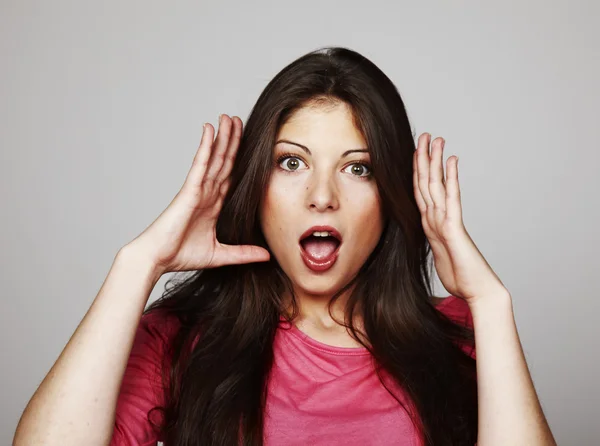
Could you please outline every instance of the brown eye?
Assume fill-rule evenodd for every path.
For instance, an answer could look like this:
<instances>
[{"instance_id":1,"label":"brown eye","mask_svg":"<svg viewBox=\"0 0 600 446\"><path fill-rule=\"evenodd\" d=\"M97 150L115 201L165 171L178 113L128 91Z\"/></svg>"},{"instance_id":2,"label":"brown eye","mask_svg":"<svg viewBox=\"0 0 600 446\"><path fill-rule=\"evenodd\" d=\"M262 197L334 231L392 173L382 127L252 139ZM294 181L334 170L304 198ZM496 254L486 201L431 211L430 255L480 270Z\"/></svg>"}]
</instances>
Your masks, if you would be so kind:
<instances>
[{"instance_id":1,"label":"brown eye","mask_svg":"<svg viewBox=\"0 0 600 446\"><path fill-rule=\"evenodd\" d=\"M289 157L282 158L279 163L281 167L285 170L289 171L293 171L297 170L301 167L301 163L303 163L299 158L295 157L287 156Z\"/></svg>"},{"instance_id":2,"label":"brown eye","mask_svg":"<svg viewBox=\"0 0 600 446\"><path fill-rule=\"evenodd\" d=\"M286 165L290 170L295 170L299 167L299 163L297 159L291 158L287 160Z\"/></svg>"},{"instance_id":3,"label":"brown eye","mask_svg":"<svg viewBox=\"0 0 600 446\"><path fill-rule=\"evenodd\" d=\"M350 173L351 173L356 176L363 177L369 176L371 172L370 171L368 166L364 164L360 163L355 163L348 166L350 169Z\"/></svg>"}]
</instances>

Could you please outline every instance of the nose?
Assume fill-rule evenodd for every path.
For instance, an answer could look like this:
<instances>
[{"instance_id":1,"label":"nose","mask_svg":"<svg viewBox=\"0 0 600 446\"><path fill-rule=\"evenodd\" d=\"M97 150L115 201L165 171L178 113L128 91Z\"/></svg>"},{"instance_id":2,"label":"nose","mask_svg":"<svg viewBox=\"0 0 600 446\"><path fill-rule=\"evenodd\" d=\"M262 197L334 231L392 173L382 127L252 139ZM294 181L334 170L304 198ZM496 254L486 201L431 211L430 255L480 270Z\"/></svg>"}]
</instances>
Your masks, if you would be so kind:
<instances>
[{"instance_id":1,"label":"nose","mask_svg":"<svg viewBox=\"0 0 600 446\"><path fill-rule=\"evenodd\" d=\"M315 210L321 212L338 209L339 205L339 201L338 188L333 177L325 173L318 174L314 173L308 181L306 189L306 196L307 204L310 210Z\"/></svg>"}]
</instances>

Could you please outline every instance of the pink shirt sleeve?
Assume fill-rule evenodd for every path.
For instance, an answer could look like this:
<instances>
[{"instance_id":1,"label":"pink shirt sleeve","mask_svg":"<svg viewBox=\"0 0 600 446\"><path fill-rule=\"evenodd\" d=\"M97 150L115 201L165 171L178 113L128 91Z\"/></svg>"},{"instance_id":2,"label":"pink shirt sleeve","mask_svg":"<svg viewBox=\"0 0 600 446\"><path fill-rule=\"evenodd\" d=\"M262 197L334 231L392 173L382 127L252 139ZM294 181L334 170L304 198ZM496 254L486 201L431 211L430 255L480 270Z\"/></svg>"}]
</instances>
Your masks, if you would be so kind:
<instances>
[{"instance_id":1,"label":"pink shirt sleeve","mask_svg":"<svg viewBox=\"0 0 600 446\"><path fill-rule=\"evenodd\" d=\"M469 307L465 300L454 296L450 296L445 299L452 299L446 304L439 309L451 319L469 328L473 329L473 321L471 312ZM460 348L474 359L476 359L476 354L475 345L472 346L464 345Z\"/></svg>"},{"instance_id":2,"label":"pink shirt sleeve","mask_svg":"<svg viewBox=\"0 0 600 446\"><path fill-rule=\"evenodd\" d=\"M117 402L114 431L110 446L141 446L156 445L159 438L148 418L150 410L158 405L164 406L162 370L168 336L173 325L173 321L168 321L160 311L154 311L142 316L135 337L122 382ZM150 419L156 424L160 425L162 418L162 413L156 409L150 415Z\"/></svg>"}]
</instances>

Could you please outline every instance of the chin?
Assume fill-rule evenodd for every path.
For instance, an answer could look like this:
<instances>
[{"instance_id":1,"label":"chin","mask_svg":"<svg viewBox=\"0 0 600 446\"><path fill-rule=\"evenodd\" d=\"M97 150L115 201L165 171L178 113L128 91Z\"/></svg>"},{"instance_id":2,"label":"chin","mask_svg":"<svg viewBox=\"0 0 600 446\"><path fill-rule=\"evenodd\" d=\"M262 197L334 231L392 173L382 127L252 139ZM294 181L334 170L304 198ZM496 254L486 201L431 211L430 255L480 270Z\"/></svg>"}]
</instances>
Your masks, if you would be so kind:
<instances>
[{"instance_id":1,"label":"chin","mask_svg":"<svg viewBox=\"0 0 600 446\"><path fill-rule=\"evenodd\" d=\"M302 282L296 284L297 289L306 295L331 298L334 294L342 288L342 286L337 286L331 283L314 283L314 281L310 281L313 283L308 283Z\"/></svg>"},{"instance_id":2,"label":"chin","mask_svg":"<svg viewBox=\"0 0 600 446\"><path fill-rule=\"evenodd\" d=\"M316 275L308 273L310 274L303 274L292 279L292 282L297 291L307 295L318 296L331 297L342 288L346 284L346 280L344 278L330 274Z\"/></svg>"}]
</instances>

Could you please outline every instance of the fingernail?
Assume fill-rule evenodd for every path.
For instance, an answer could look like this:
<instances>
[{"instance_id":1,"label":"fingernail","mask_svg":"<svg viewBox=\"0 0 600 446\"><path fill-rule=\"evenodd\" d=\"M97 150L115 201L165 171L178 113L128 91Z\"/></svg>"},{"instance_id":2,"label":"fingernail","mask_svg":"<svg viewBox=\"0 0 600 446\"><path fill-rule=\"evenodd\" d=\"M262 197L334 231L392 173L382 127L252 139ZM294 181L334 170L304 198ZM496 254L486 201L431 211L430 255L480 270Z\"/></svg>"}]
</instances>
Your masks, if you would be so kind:
<instances>
[{"instance_id":1,"label":"fingernail","mask_svg":"<svg viewBox=\"0 0 600 446\"><path fill-rule=\"evenodd\" d=\"M220 125L221 121L222 114L219 114L218 121Z\"/></svg>"}]
</instances>

